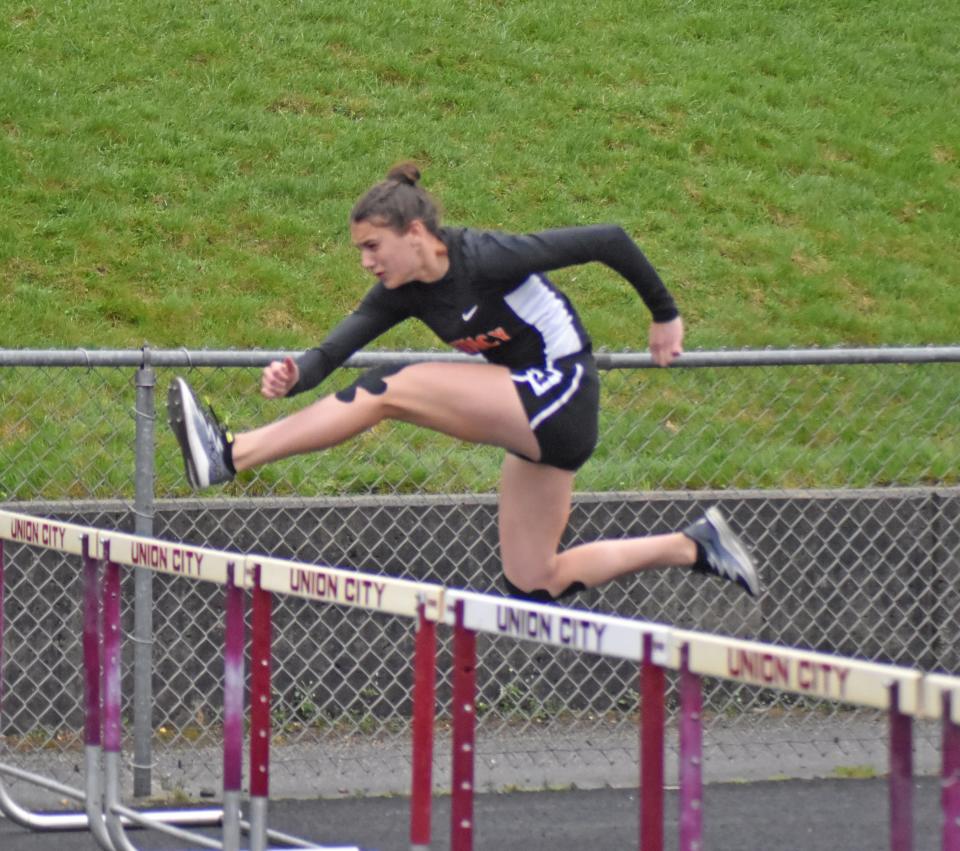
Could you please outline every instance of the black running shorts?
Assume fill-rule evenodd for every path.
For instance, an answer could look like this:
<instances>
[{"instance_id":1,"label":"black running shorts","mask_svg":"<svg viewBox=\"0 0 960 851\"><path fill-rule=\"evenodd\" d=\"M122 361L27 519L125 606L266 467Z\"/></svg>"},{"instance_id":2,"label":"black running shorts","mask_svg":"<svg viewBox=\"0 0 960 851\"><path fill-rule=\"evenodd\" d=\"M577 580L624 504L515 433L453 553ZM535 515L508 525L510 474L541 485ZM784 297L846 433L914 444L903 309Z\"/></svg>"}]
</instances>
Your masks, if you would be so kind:
<instances>
[{"instance_id":1,"label":"black running shorts","mask_svg":"<svg viewBox=\"0 0 960 851\"><path fill-rule=\"evenodd\" d=\"M574 472L589 459L597 443L599 403L599 380L593 356L587 354L580 354L542 366L511 372L512 377L541 450L539 462Z\"/></svg>"}]
</instances>

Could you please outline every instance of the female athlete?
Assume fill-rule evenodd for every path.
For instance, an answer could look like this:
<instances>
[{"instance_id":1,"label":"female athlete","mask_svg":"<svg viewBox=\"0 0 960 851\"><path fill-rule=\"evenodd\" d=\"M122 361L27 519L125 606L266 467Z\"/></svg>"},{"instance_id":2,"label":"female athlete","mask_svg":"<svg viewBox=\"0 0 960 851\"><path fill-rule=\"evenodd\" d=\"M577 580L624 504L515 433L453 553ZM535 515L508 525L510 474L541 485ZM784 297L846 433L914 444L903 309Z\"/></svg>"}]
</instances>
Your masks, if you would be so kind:
<instances>
[{"instance_id":1,"label":"female athlete","mask_svg":"<svg viewBox=\"0 0 960 851\"><path fill-rule=\"evenodd\" d=\"M570 301L545 276L550 270L597 261L616 271L633 286L652 314L648 343L653 362L665 367L682 353L683 323L673 299L645 255L621 227L607 225L565 228L523 235L441 226L436 201L419 185L420 172L414 164L404 162L360 198L350 215L350 234L363 268L378 279L354 312L346 317L316 349L269 364L262 373L261 392L267 399L291 396L314 388L351 355L400 322L415 316L455 349L479 356L476 362L432 362L367 370L353 385L261 428L234 434L223 428L211 411L201 406L184 378L175 378L168 395L168 416L183 453L188 479L195 489L226 481L240 471L292 455L335 446L389 418L415 424L467 441L506 449L499 494L499 539L506 588L511 595L546 603L640 570L682 565L735 582L756 597L760 586L752 559L715 507L681 532L592 542L557 551L570 511L575 471L589 459L597 441L599 385L590 339Z\"/></svg>"}]
</instances>

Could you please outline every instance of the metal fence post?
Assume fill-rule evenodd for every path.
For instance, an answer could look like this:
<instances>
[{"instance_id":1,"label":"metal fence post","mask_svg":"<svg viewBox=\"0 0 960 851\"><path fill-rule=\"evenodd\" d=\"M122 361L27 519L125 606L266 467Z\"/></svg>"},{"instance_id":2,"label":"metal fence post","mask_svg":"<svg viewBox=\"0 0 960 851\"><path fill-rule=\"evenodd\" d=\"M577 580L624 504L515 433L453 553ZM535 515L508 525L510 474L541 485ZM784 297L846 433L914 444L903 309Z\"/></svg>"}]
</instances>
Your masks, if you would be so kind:
<instances>
[{"instance_id":1,"label":"metal fence post","mask_svg":"<svg viewBox=\"0 0 960 851\"><path fill-rule=\"evenodd\" d=\"M135 797L145 797L151 795L152 777L152 712L153 572L145 568L135 568L134 628L134 727L133 792ZM142 362L136 377L136 450L134 524L136 534L152 536L154 532L154 516L155 370L151 364L149 348L144 345Z\"/></svg>"}]
</instances>

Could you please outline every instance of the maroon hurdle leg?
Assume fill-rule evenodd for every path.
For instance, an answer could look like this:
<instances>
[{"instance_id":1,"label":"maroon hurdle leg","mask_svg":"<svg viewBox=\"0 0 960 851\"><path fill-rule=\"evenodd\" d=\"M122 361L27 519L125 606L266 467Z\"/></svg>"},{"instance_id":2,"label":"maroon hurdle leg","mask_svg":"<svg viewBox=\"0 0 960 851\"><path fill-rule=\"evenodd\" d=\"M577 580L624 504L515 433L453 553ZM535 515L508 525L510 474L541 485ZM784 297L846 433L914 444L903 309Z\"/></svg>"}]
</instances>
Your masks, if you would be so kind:
<instances>
[{"instance_id":1,"label":"maroon hurdle leg","mask_svg":"<svg viewBox=\"0 0 960 851\"><path fill-rule=\"evenodd\" d=\"M890 761L889 784L890 820L890 846L893 851L912 851L913 808L912 803L912 729L910 717L900 711L900 699L899 684L895 682L890 687L890 708L889 712L890 734Z\"/></svg>"},{"instance_id":2,"label":"maroon hurdle leg","mask_svg":"<svg viewBox=\"0 0 960 851\"><path fill-rule=\"evenodd\" d=\"M641 851L664 851L664 781L665 675L663 669L653 663L653 636L646 633L643 637L643 659L640 676L641 709L640 714L640 845Z\"/></svg>"},{"instance_id":3,"label":"maroon hurdle leg","mask_svg":"<svg viewBox=\"0 0 960 851\"><path fill-rule=\"evenodd\" d=\"M251 681L250 802L250 851L264 851L267 844L267 806L269 791L269 764L271 713L270 696L271 686L272 596L261 588L261 567L258 563L254 568L254 580L252 614Z\"/></svg>"},{"instance_id":4,"label":"maroon hurdle leg","mask_svg":"<svg viewBox=\"0 0 960 851\"><path fill-rule=\"evenodd\" d=\"M436 644L436 624L425 617L425 606L422 601L418 607L418 618L415 651L412 738L412 772L410 842L411 851L426 851L429 847L431 838L432 773L435 708Z\"/></svg>"},{"instance_id":5,"label":"maroon hurdle leg","mask_svg":"<svg viewBox=\"0 0 960 851\"><path fill-rule=\"evenodd\" d=\"M454 663L452 704L453 730L451 819L451 851L472 851L473 833L473 807L475 723L476 637L476 633L463 626L463 601L457 600L456 605L456 621L453 646Z\"/></svg>"},{"instance_id":6,"label":"maroon hurdle leg","mask_svg":"<svg viewBox=\"0 0 960 851\"><path fill-rule=\"evenodd\" d=\"M0 538L0 717L2 717L3 695L4 686L3 667L3 646L4 628L5 624L4 619L4 557L3 540Z\"/></svg>"},{"instance_id":7,"label":"maroon hurdle leg","mask_svg":"<svg viewBox=\"0 0 960 851\"><path fill-rule=\"evenodd\" d=\"M700 680L698 676L690 672L688 662L689 646L685 644L681 650L680 693L680 726L679 733L680 755L680 823L679 827L680 851L699 851L703 848L702 833L702 697Z\"/></svg>"},{"instance_id":8,"label":"maroon hurdle leg","mask_svg":"<svg viewBox=\"0 0 960 851\"><path fill-rule=\"evenodd\" d=\"M236 851L240 845L240 815L242 780L242 758L244 727L244 659L245 635L244 612L244 591L236 582L236 563L230 562L227 566L228 575L225 593L224 694L223 724L224 745L223 792L223 839L224 851Z\"/></svg>"},{"instance_id":9,"label":"maroon hurdle leg","mask_svg":"<svg viewBox=\"0 0 960 851\"><path fill-rule=\"evenodd\" d=\"M942 785L941 794L942 816L942 851L960 851L960 728L952 719L952 695L946 691L942 696Z\"/></svg>"},{"instance_id":10,"label":"maroon hurdle leg","mask_svg":"<svg viewBox=\"0 0 960 851\"><path fill-rule=\"evenodd\" d=\"M89 536L83 535L84 594L83 599L83 635L82 644L85 685L85 767L86 791L85 808L89 826L99 846L103 848L113 847L104 821L101 773L102 743L101 690L102 675L100 657L102 638L100 620L100 562L91 554Z\"/></svg>"},{"instance_id":11,"label":"maroon hurdle leg","mask_svg":"<svg viewBox=\"0 0 960 851\"><path fill-rule=\"evenodd\" d=\"M115 806L120 803L120 760L122 731L121 708L121 633L120 566L111 560L107 543L104 554L105 564L102 589L103 634L102 639L103 725L104 801L107 831L113 848L119 851L128 851L132 847L126 837Z\"/></svg>"}]
</instances>

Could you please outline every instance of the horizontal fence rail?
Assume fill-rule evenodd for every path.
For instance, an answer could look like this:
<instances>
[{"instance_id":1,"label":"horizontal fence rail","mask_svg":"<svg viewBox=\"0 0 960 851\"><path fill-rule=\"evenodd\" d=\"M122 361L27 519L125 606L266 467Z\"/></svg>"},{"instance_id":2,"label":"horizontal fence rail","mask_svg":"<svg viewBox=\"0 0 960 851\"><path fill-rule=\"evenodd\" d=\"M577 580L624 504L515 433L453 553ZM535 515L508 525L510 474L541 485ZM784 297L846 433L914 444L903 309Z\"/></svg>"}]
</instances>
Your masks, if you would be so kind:
<instances>
[{"instance_id":1,"label":"horizontal fence rail","mask_svg":"<svg viewBox=\"0 0 960 851\"><path fill-rule=\"evenodd\" d=\"M687 352L671 369L653 368L648 355L598 352L603 394L600 445L581 473L565 544L680 528L717 503L755 553L765 591L756 604L728 588L675 571L651 571L582 595L576 603L588 610L923 670L960 671L960 396L960 347ZM272 558L484 591L499 587L495 494L502 454L392 423L332 451L280 462L197 496L187 487L177 446L164 425L166 387L181 373L240 431L311 403L310 395L269 403L257 395L261 366L288 351L134 350L0 350L0 503L56 520L172 539L210 550L269 553ZM316 607L306 595L283 595L276 601L273 721L282 732L273 756L276 787L292 794L386 793L407 768L413 686L393 673L414 651L405 616L350 606ZM641 692L630 662L604 656L591 665L566 646L517 644L480 632L477 656L492 676L479 685L477 787L629 783L636 769L632 741ZM172 575L145 569L124 573L122 621L134 639L127 649L123 712L136 720L130 766L134 795L206 796L214 786L207 749L222 733L222 708L209 702L220 675L221 598L205 583L185 585ZM82 649L74 609L81 581L69 560L52 551L22 555L11 541L7 622L8 671L18 687L8 691L0 744L23 770L41 767L69 782L82 736ZM840 706L815 694L761 688L712 679L703 692L703 759L716 776L806 776L876 770L885 760L884 710ZM357 355L321 388L334 392L370 365L470 358L447 352L370 352ZM939 732L922 720L915 729L917 770L933 773ZM668 676L665 724L680 725L680 680ZM452 676L441 676L435 690L443 715L451 715ZM436 654L443 669L454 652L452 636L440 633ZM442 746L433 761L439 783L450 770ZM743 740L756 742L754 766L743 766ZM376 747L356 747L356 738L374 734Z\"/></svg>"},{"instance_id":2,"label":"horizontal fence rail","mask_svg":"<svg viewBox=\"0 0 960 851\"><path fill-rule=\"evenodd\" d=\"M201 367L261 367L289 356L298 356L302 351L278 350L222 350L154 349L145 346L142 350L94 350L0 349L0 366L120 367L143 366L192 368ZM752 366L887 364L935 363L960 363L960 346L892 347L870 348L731 350L686 352L672 364L671 368L734 367ZM477 357L446 351L396 351L392 352L361 352L345 361L344 367L360 368L398 363L413 363L442 361L477 362ZM595 353L599 369L660 369L648 353L612 353L600 351Z\"/></svg>"},{"instance_id":3,"label":"horizontal fence rail","mask_svg":"<svg viewBox=\"0 0 960 851\"><path fill-rule=\"evenodd\" d=\"M431 584L206 548L53 521L16 512L0 511L0 543L51 550L83 560L87 754L85 791L67 790L87 806L86 826L107 851L130 851L136 847L127 836L127 825L151 828L204 847L238 849L241 827L250 830L251 849L265 849L269 840L320 849L307 841L268 830L271 675L273 598L289 595L307 598L313 605L359 608L401 616L417 624L419 636L413 663L418 699L412 711L422 729L413 741L409 844L414 851L430 848L431 769L419 749L433 750L435 624L454 629L450 848L467 851L473 848L477 698L477 682L490 674L477 668L476 639L480 633L631 662L638 669L644 705L639 720L641 790L638 817L639 842L644 851L663 850L664 725L665 671L678 672L681 680L680 773L680 849L690 851L703 847L703 778L701 760L701 680L718 679L883 710L889 721L889 837L892 851L913 848L912 723L920 718L940 722L942 729L942 849L960 850L960 678L685 630L653 623L451 589ZM223 774L222 841L173 825L178 813L142 813L121 804L118 772L122 744L120 568L144 568L185 581L215 584L225 588ZM252 595L250 638L250 823L241 821L240 810L243 693L244 589ZM0 773L65 790L61 785L0 763ZM24 824L33 829L62 829L62 825ZM4 789L0 807L11 801ZM4 659L0 620L0 663Z\"/></svg>"}]
</instances>

